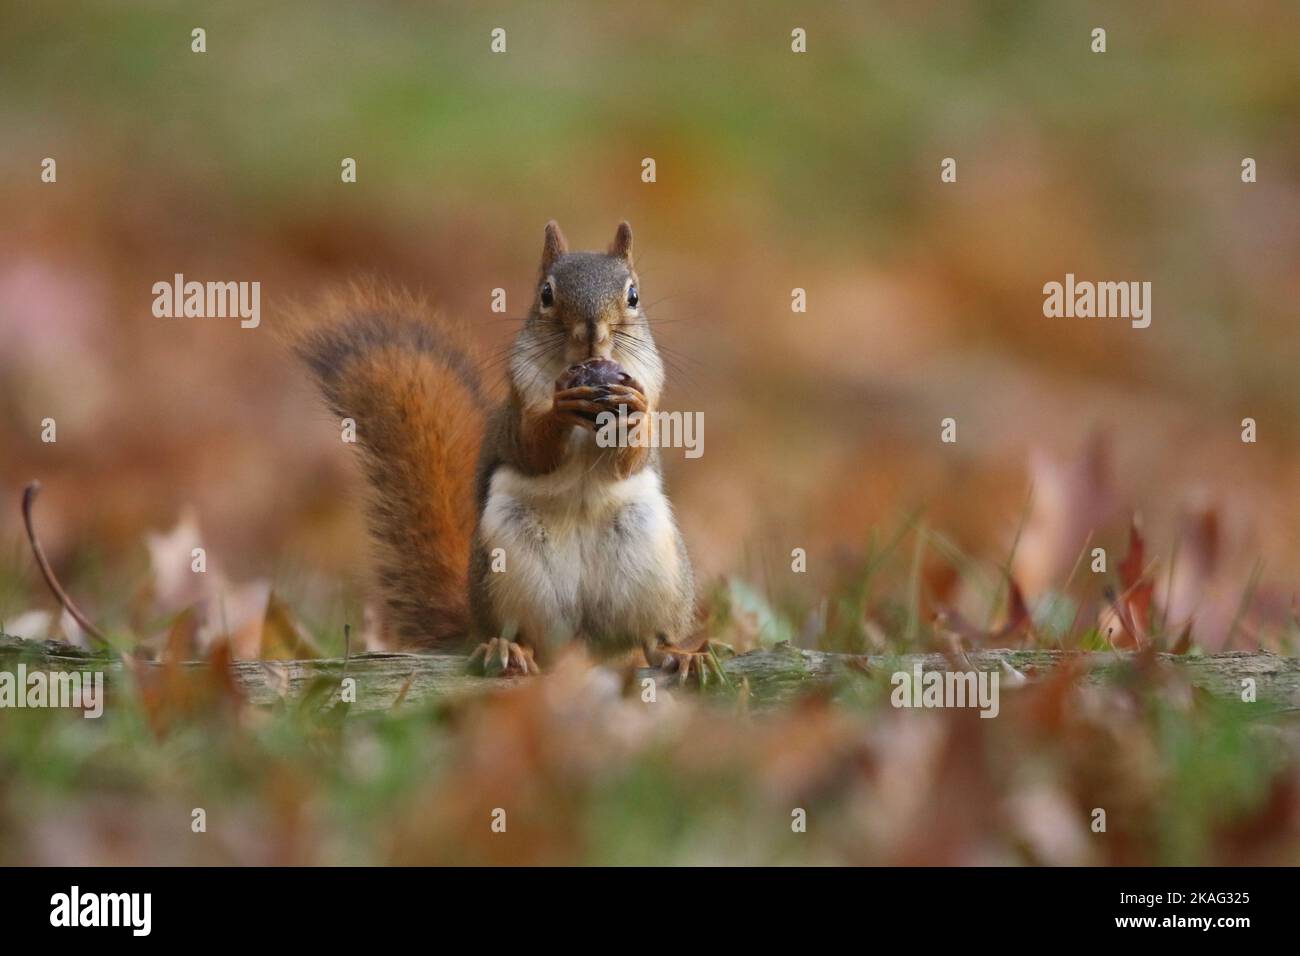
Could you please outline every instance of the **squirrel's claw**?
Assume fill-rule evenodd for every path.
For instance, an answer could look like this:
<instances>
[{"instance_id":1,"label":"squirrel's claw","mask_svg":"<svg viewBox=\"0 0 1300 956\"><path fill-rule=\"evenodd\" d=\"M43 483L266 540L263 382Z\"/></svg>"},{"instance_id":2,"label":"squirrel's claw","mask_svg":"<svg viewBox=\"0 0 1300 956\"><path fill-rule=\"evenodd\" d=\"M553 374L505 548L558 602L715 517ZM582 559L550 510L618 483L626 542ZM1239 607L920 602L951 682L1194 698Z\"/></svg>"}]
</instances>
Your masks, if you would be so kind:
<instances>
[{"instance_id":1,"label":"squirrel's claw","mask_svg":"<svg viewBox=\"0 0 1300 956\"><path fill-rule=\"evenodd\" d=\"M531 649L512 641L501 638L493 638L488 641L481 643L473 652L467 662L467 671L489 677L523 676L540 673L540 669L535 660Z\"/></svg>"},{"instance_id":2,"label":"squirrel's claw","mask_svg":"<svg viewBox=\"0 0 1300 956\"><path fill-rule=\"evenodd\" d=\"M660 635L653 641L644 642L643 649L648 663L670 675L676 675L679 684L685 685L694 673L697 684L703 688L713 678L724 684L729 682L719 662L712 641L706 640L695 650L678 647Z\"/></svg>"},{"instance_id":3,"label":"squirrel's claw","mask_svg":"<svg viewBox=\"0 0 1300 956\"><path fill-rule=\"evenodd\" d=\"M620 406L625 406L628 413L643 413L648 411L649 406L647 398L640 386L634 383L628 384L606 386L603 395L598 399L611 409L616 409Z\"/></svg>"},{"instance_id":4,"label":"squirrel's claw","mask_svg":"<svg viewBox=\"0 0 1300 956\"><path fill-rule=\"evenodd\" d=\"M598 414L608 412L630 415L643 414L649 409L648 400L638 385L579 386L557 391L553 398L553 412L563 420L593 429Z\"/></svg>"}]
</instances>

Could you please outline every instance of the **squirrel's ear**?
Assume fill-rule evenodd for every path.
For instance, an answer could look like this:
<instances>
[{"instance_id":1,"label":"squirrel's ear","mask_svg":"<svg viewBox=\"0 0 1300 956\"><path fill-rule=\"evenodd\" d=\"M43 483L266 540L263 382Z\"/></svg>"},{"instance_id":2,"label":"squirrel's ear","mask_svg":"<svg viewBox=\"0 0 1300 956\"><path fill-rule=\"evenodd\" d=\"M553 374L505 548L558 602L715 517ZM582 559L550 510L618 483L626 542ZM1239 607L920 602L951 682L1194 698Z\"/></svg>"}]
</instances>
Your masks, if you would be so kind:
<instances>
[{"instance_id":1,"label":"squirrel's ear","mask_svg":"<svg viewBox=\"0 0 1300 956\"><path fill-rule=\"evenodd\" d=\"M545 227L545 233L541 264L541 270L543 274L549 272L552 266L557 259L568 252L567 242L556 220L549 220Z\"/></svg>"},{"instance_id":2,"label":"squirrel's ear","mask_svg":"<svg viewBox=\"0 0 1300 956\"><path fill-rule=\"evenodd\" d=\"M629 259L632 252L632 231L630 225L627 221L621 221L617 228L615 237L609 249L609 255Z\"/></svg>"}]
</instances>

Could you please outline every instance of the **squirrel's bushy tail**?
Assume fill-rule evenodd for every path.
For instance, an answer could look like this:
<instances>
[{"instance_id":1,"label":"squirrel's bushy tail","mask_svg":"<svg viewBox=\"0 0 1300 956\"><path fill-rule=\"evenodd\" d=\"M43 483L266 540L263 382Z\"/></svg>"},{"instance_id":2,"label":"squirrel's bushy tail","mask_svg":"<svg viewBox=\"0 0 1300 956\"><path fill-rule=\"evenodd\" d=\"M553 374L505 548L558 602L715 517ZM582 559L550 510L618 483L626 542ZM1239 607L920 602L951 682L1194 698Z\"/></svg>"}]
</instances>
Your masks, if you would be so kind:
<instances>
[{"instance_id":1,"label":"squirrel's bushy tail","mask_svg":"<svg viewBox=\"0 0 1300 956\"><path fill-rule=\"evenodd\" d=\"M428 307L414 298L373 285L354 285L312 310L301 310L285 331L292 347L310 368L333 414L356 422L356 446L369 485L368 526L375 545L378 584L384 600L384 633L405 645L430 646L463 640L468 626L468 559L475 520L473 476L483 429L482 398L477 366L464 333L452 324L432 321Z\"/></svg>"}]
</instances>

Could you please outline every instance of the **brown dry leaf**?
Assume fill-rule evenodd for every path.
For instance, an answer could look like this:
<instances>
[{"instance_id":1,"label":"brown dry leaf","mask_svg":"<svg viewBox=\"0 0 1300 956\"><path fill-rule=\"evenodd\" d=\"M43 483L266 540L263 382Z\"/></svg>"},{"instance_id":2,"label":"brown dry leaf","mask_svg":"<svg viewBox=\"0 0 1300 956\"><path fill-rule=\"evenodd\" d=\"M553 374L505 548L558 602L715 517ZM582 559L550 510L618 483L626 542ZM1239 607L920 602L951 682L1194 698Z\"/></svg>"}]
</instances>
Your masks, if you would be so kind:
<instances>
[{"instance_id":1,"label":"brown dry leaf","mask_svg":"<svg viewBox=\"0 0 1300 956\"><path fill-rule=\"evenodd\" d=\"M1165 600L1170 619L1179 622L1189 620L1203 601L1220 564L1223 548L1223 532L1217 509L1210 504L1184 510L1179 517L1179 550Z\"/></svg>"},{"instance_id":2,"label":"brown dry leaf","mask_svg":"<svg viewBox=\"0 0 1300 956\"><path fill-rule=\"evenodd\" d=\"M308 633L294 619L287 605L272 595L269 600L261 629L259 655L262 660L293 660L321 657L320 649Z\"/></svg>"},{"instance_id":3,"label":"brown dry leaf","mask_svg":"<svg viewBox=\"0 0 1300 956\"><path fill-rule=\"evenodd\" d=\"M204 574L192 571L194 549L204 546L194 509L186 508L175 526L169 531L160 533L150 532L146 534L145 541L151 568L151 595L155 613L170 615L194 607L210 596L212 583L220 579L220 571L210 564Z\"/></svg>"},{"instance_id":4,"label":"brown dry leaf","mask_svg":"<svg viewBox=\"0 0 1300 956\"><path fill-rule=\"evenodd\" d=\"M1150 618L1154 584L1144 565L1146 548L1136 517L1130 522L1129 551L1119 568L1120 579L1125 591L1126 606L1136 628L1145 633Z\"/></svg>"},{"instance_id":5,"label":"brown dry leaf","mask_svg":"<svg viewBox=\"0 0 1300 956\"><path fill-rule=\"evenodd\" d=\"M151 728L158 738L164 737L176 722L193 718L210 712L219 707L239 704L245 698L236 683L231 665L231 653L228 641L218 642L209 653L203 666L186 666L188 662L184 660L188 626L182 622L171 631L160 663L151 663L133 655L125 655L123 661L137 686L138 696Z\"/></svg>"},{"instance_id":6,"label":"brown dry leaf","mask_svg":"<svg viewBox=\"0 0 1300 956\"><path fill-rule=\"evenodd\" d=\"M1070 461L1063 462L1037 451L1030 459L1032 499L1029 515L1017 545L1013 561L1013 575L1031 598L1036 598L1060 583L1074 565L1090 534L1110 520L1116 508L1116 497L1113 489L1110 444L1104 433L1093 432L1082 453Z\"/></svg>"},{"instance_id":7,"label":"brown dry leaf","mask_svg":"<svg viewBox=\"0 0 1300 956\"><path fill-rule=\"evenodd\" d=\"M224 640L229 642L235 659L257 659L262 656L262 649L265 643L263 633L271 602L271 585L268 581L258 580L243 585L233 586L222 585L211 598L200 606L203 621L200 631L200 647L206 651Z\"/></svg>"},{"instance_id":8,"label":"brown dry leaf","mask_svg":"<svg viewBox=\"0 0 1300 956\"><path fill-rule=\"evenodd\" d=\"M1117 570L1120 578L1121 586L1126 590L1138 583L1142 576L1144 568L1145 552L1145 541L1139 529L1138 517L1135 515L1130 522L1128 552L1118 566Z\"/></svg>"},{"instance_id":9,"label":"brown dry leaf","mask_svg":"<svg viewBox=\"0 0 1300 956\"><path fill-rule=\"evenodd\" d=\"M1145 568L1145 541L1139 529L1139 523L1135 515L1130 524L1128 552L1117 568L1123 592L1117 597L1108 592L1109 606L1103 610L1098 620L1099 630L1116 649L1137 649L1148 643L1154 583L1152 576Z\"/></svg>"},{"instance_id":10,"label":"brown dry leaf","mask_svg":"<svg viewBox=\"0 0 1300 956\"><path fill-rule=\"evenodd\" d=\"M271 583L261 579L239 584L231 583L209 551L205 555L205 571L194 571L194 549L204 547L202 534L193 510L187 508L178 523L170 531L145 535L151 566L151 581L145 590L152 615L171 615L187 612L193 613L195 629L192 646L185 659L194 660L206 654L220 642L229 641L235 659L256 659L261 656L283 656L277 652L265 655L262 648L268 644L264 631L270 618L272 627L271 646L310 647L312 642L303 635L292 636L295 629L283 612L277 613L271 606Z\"/></svg>"},{"instance_id":11,"label":"brown dry leaf","mask_svg":"<svg viewBox=\"0 0 1300 956\"><path fill-rule=\"evenodd\" d=\"M1033 627L1031 615L1020 587L1014 578L1010 578L1008 582L1008 615L1002 629L1004 637L1009 637L1023 630L1031 635Z\"/></svg>"},{"instance_id":12,"label":"brown dry leaf","mask_svg":"<svg viewBox=\"0 0 1300 956\"><path fill-rule=\"evenodd\" d=\"M1066 724L1075 710L1075 696L1090 667L1087 656L1070 656L1050 671L1043 680L1035 682L1028 698L1028 712L1032 717L1029 725L1056 736Z\"/></svg>"},{"instance_id":13,"label":"brown dry leaf","mask_svg":"<svg viewBox=\"0 0 1300 956\"><path fill-rule=\"evenodd\" d=\"M176 616L164 637L162 656L164 660L177 661L189 661L198 659L200 655L198 640L199 622L196 608L189 607Z\"/></svg>"},{"instance_id":14,"label":"brown dry leaf","mask_svg":"<svg viewBox=\"0 0 1300 956\"><path fill-rule=\"evenodd\" d=\"M215 698L216 704L237 706L243 702L244 695L235 678L232 650L229 641L220 641L213 646L207 658L207 666L201 673L205 679L205 688L210 698Z\"/></svg>"},{"instance_id":15,"label":"brown dry leaf","mask_svg":"<svg viewBox=\"0 0 1300 956\"><path fill-rule=\"evenodd\" d=\"M1013 638L1032 635L1033 631L1032 618L1022 592L1013 576L1008 581L1008 605L1006 619L1001 626L990 630L977 627L965 619L956 609L942 606L935 606L933 619L936 629L947 632L969 642L973 647L989 647L1002 646Z\"/></svg>"},{"instance_id":16,"label":"brown dry leaf","mask_svg":"<svg viewBox=\"0 0 1300 956\"><path fill-rule=\"evenodd\" d=\"M1239 636L1244 622L1237 620L1247 582L1241 568L1243 527L1240 519L1233 522L1212 499L1202 496L1182 510L1178 519L1178 551L1170 574L1161 580L1162 602L1170 628L1176 628L1194 619L1198 645L1210 652L1224 650L1235 620ZM1281 624L1285 613L1265 595L1265 609L1272 603L1274 620Z\"/></svg>"},{"instance_id":17,"label":"brown dry leaf","mask_svg":"<svg viewBox=\"0 0 1300 956\"><path fill-rule=\"evenodd\" d=\"M1114 650L1132 650L1141 646L1142 642L1136 634L1137 626L1133 621L1128 609L1128 603L1124 595L1115 595L1112 588L1106 588L1107 605L1098 616L1098 630Z\"/></svg>"}]
</instances>

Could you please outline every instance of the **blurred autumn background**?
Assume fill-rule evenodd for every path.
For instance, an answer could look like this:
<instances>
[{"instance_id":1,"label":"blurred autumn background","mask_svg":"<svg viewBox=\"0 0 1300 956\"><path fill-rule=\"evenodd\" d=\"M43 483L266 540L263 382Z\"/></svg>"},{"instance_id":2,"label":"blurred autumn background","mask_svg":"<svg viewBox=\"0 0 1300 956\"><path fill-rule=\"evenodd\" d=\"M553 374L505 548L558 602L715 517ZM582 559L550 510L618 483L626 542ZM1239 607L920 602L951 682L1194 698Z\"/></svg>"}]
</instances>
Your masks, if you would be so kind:
<instances>
[{"instance_id":1,"label":"blurred autumn background","mask_svg":"<svg viewBox=\"0 0 1300 956\"><path fill-rule=\"evenodd\" d=\"M0 493L0 618L9 634L79 638L47 593L27 552L18 505L22 486L39 477L38 528L63 583L108 631L155 643L190 612L197 651L230 634L237 657L341 652L344 622L363 640L366 549L350 450L272 334L284 304L363 272L415 289L474 327L487 357L514 332L490 307L493 288L507 289L509 318L528 309L545 220L557 217L576 248L605 247L620 217L633 222L643 297L670 365L667 407L705 412L705 455L665 454L669 490L706 592L755 622L740 649L777 638L853 652L927 649L936 608L989 627L1005 616L1007 580L1019 585L1043 643L1056 647L1137 646L1145 635L1098 632L1112 597L1138 583L1177 649L1295 649L1293 599L1300 570L1300 339L1294 333L1300 290L1300 8L1286 2L737 4L228 4L68 3L50 6L0 4ZM1238 830L1147 845L1139 819L1122 850L1094 851L1051 829L1054 809L1121 786L1083 771L1058 788L1038 780L1007 798L1038 822L993 847L963 843L974 825L890 841L869 822L854 841L813 852L816 861L1205 861L1255 852ZM1153 323L1142 331L1121 320L1044 318L1042 285L1070 272L1082 279L1151 281ZM151 286L178 273L192 280L261 281L263 323L153 317ZM751 739L780 802L789 776L826 783L793 755L823 746L843 757L844 714L817 711ZM656 834L676 846L686 824L674 817L636 846L596 853L540 842L529 860L699 860L734 851L707 842L656 858ZM1294 765L1252 755L1248 805L1294 837ZM267 860L482 859L483 850L393 837L388 854L267 849ZM906 759L940 761L928 813L946 813L939 790L976 778L936 757L955 745L932 725ZM1124 797L1143 807L1205 773L1197 762ZM69 860L29 834L18 859ZM614 798L593 826L609 832L628 807ZM190 574L190 547L207 548L210 576ZM807 550L808 573L790 573L791 548ZM1090 52L1090 30L1107 28L1107 53ZM507 53L489 52L492 28L507 29ZM790 52L792 28L807 29L808 53ZM852 831L856 798L833 791ZM957 443L939 441L943 418L957 419ZM1258 183L1241 182L1242 158L1257 160ZM192 28L206 29L207 53L190 52ZM939 181L944 157L957 159L957 182ZM40 181L43 158L57 159L57 183ZM357 183L340 182L344 157L357 160ZM807 313L791 313L793 288L807 290ZM1258 422L1258 443L1241 442L1244 417ZM642 158L656 159L657 182L640 181ZM1106 548L1107 571L1092 571L1091 548ZM57 421L57 443L41 441L43 419ZM296 807L292 782L276 798Z\"/></svg>"}]
</instances>

